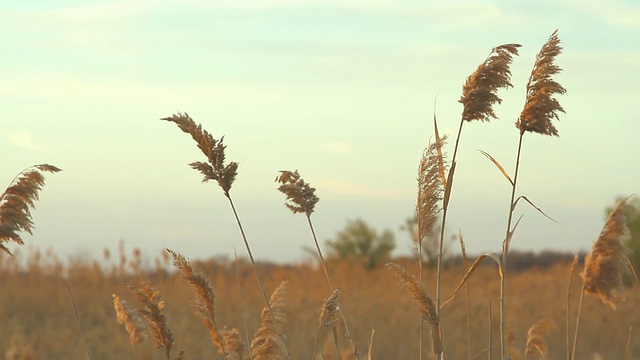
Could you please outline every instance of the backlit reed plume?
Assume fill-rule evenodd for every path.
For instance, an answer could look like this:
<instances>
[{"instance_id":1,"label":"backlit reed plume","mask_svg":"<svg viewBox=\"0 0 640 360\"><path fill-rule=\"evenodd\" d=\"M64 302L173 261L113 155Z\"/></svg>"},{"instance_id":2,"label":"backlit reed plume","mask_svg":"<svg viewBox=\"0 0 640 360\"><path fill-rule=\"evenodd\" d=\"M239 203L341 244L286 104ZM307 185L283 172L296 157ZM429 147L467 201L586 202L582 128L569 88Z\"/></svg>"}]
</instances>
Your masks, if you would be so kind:
<instances>
[{"instance_id":1,"label":"backlit reed plume","mask_svg":"<svg viewBox=\"0 0 640 360\"><path fill-rule=\"evenodd\" d=\"M614 301L617 297L622 284L622 276L627 269L626 248L624 242L630 235L624 209L628 198L619 201L610 213L598 238L585 258L584 268L580 275L583 280L583 284L577 312L576 323L571 354L571 360L575 359L583 302L586 293L598 296L603 302L609 304L615 311L616 307Z\"/></svg>"},{"instance_id":2,"label":"backlit reed plume","mask_svg":"<svg viewBox=\"0 0 640 360\"><path fill-rule=\"evenodd\" d=\"M339 355L339 347L335 329L335 325L338 321L339 307L339 296L340 292L339 289L336 289L329 298L324 301L319 319L319 324L313 356L310 358L314 359L320 342L320 335L322 328L330 328L333 330L334 338L334 342L336 350Z\"/></svg>"},{"instance_id":3,"label":"backlit reed plume","mask_svg":"<svg viewBox=\"0 0 640 360\"><path fill-rule=\"evenodd\" d=\"M444 194L443 178L441 175L441 168L439 150L444 146L447 137L444 136L438 140L429 143L423 152L418 169L418 190L416 206L417 222L417 236L414 237L414 246L420 258L422 253L422 242L428 237L432 235L434 227L438 219L438 214L442 209L440 205Z\"/></svg>"},{"instance_id":4,"label":"backlit reed plume","mask_svg":"<svg viewBox=\"0 0 640 360\"><path fill-rule=\"evenodd\" d=\"M538 133L543 135L558 136L558 131L550 120L554 119L559 120L558 112L565 112L563 108L553 95L566 93L565 88L551 78L563 70L554 63L556 56L560 54L562 49L559 45L560 41L556 30L552 34L548 40L543 46L537 55L535 63L526 87L526 102L519 118L516 123L517 128L523 133L527 131Z\"/></svg>"},{"instance_id":5,"label":"backlit reed plume","mask_svg":"<svg viewBox=\"0 0 640 360\"><path fill-rule=\"evenodd\" d=\"M584 289L585 293L598 296L603 302L608 304L614 309L616 308L614 302L617 297L622 286L622 276L628 269L625 241L630 237L630 232L627 224L627 220L624 211L627 200L623 200L618 202L616 206L611 212L597 240L593 245L592 249L586 257L583 272L580 274L584 282Z\"/></svg>"},{"instance_id":6,"label":"backlit reed plume","mask_svg":"<svg viewBox=\"0 0 640 360\"><path fill-rule=\"evenodd\" d=\"M280 171L280 175L276 177L275 181L281 184L278 188L279 191L286 195L288 201L284 203L294 214L299 213L305 213L314 242L326 279L331 291L335 290L328 271L325 260L316 235L311 216L319 199L315 193L315 188L310 186L310 184L304 181L297 170L293 172L287 170ZM346 335L350 342L352 347L353 354L358 360L357 348L352 338L346 318L338 306L338 311L343 321Z\"/></svg>"},{"instance_id":7,"label":"backlit reed plume","mask_svg":"<svg viewBox=\"0 0 640 360\"><path fill-rule=\"evenodd\" d=\"M130 344L134 345L142 343L146 337L144 324L138 314L128 306L125 300L121 300L117 295L113 294L113 300L117 321L120 324L124 325L126 330L129 335Z\"/></svg>"},{"instance_id":8,"label":"backlit reed plume","mask_svg":"<svg viewBox=\"0 0 640 360\"><path fill-rule=\"evenodd\" d=\"M220 336L222 341L225 345L225 349L226 353L225 360L242 360L244 345L239 330L235 328L229 329L225 327L220 332Z\"/></svg>"},{"instance_id":9,"label":"backlit reed plume","mask_svg":"<svg viewBox=\"0 0 640 360\"><path fill-rule=\"evenodd\" d=\"M264 308L261 313L260 320L260 326L256 332L251 343L251 350L254 360L281 360L287 357L284 344L281 344L282 339L276 330L268 308ZM274 291L271 296L270 301L273 314L279 326L282 327L286 321L284 292L286 287L286 282L283 281Z\"/></svg>"},{"instance_id":10,"label":"backlit reed plume","mask_svg":"<svg viewBox=\"0 0 640 360\"><path fill-rule=\"evenodd\" d=\"M546 339L550 331L556 327L555 322L549 318L543 318L534 323L528 330L525 352L525 360L546 360L548 355L547 340Z\"/></svg>"},{"instance_id":11,"label":"backlit reed plume","mask_svg":"<svg viewBox=\"0 0 640 360\"><path fill-rule=\"evenodd\" d=\"M433 298L429 295L421 282L417 280L414 276L408 273L404 267L393 263L389 263L385 265L398 279L401 285L403 285L409 292L414 300L418 310L424 319L431 326L431 330L434 354L439 355L443 353L440 328L440 324L436 312L436 306Z\"/></svg>"},{"instance_id":12,"label":"backlit reed plume","mask_svg":"<svg viewBox=\"0 0 640 360\"><path fill-rule=\"evenodd\" d=\"M54 173L62 170L50 164L39 164L26 169L22 171L11 181L9 185L0 196L0 250L12 255L9 249L2 243L12 241L20 245L24 244L19 232L24 231L31 235L34 225L32 219L30 210L35 208L35 201L39 199L39 192L45 184L44 180L43 172L49 172Z\"/></svg>"},{"instance_id":13,"label":"backlit reed plume","mask_svg":"<svg viewBox=\"0 0 640 360\"><path fill-rule=\"evenodd\" d=\"M566 90L551 78L562 70L554 64L555 58L561 51L556 29L542 47L538 54L526 88L526 103L515 126L520 130L513 181L503 172L512 185L507 224L502 247L502 265L507 264L508 251L517 224L512 228L513 216L517 201L515 197L520 166L520 160L524 135L527 131L540 133L540 134L557 136L557 131L551 122L552 118L558 119L557 111L565 112L553 96L558 93L563 94ZM500 323L501 345L501 359L505 359L505 333L506 329L505 310L505 287L507 267L503 265L503 273L500 286ZM497 161L492 160L498 167L502 168Z\"/></svg>"},{"instance_id":14,"label":"backlit reed plume","mask_svg":"<svg viewBox=\"0 0 640 360\"><path fill-rule=\"evenodd\" d=\"M225 346L222 341L215 318L215 293L206 274L200 269L195 269L188 260L178 253L168 249L166 250L173 256L173 265L180 270L180 277L194 287L196 295L196 300L193 305L197 315L201 320L210 333L210 337L225 359L227 359L227 355L225 350Z\"/></svg>"},{"instance_id":15,"label":"backlit reed plume","mask_svg":"<svg viewBox=\"0 0 640 360\"><path fill-rule=\"evenodd\" d=\"M446 185L446 179L444 178L445 168L442 150L446 140L446 136L440 137L436 129L436 140L432 142L424 149L419 163L417 180L418 184L418 189L416 207L416 212L417 228L412 240L418 259L418 280L422 283L423 269L423 244L425 240L433 234L433 230L438 219L438 214L442 209L440 204L443 199ZM438 243L437 256L436 303L436 308L438 310L440 282L440 273L443 248L443 244L444 234L442 234ZM420 324L420 336L419 359L423 359L422 352L422 344L424 328L422 321ZM439 311L436 312L439 320Z\"/></svg>"},{"instance_id":16,"label":"backlit reed plume","mask_svg":"<svg viewBox=\"0 0 640 360\"><path fill-rule=\"evenodd\" d=\"M163 352L166 358L170 360L171 351L173 347L174 340L172 334L167 325L167 321L163 311L165 306L165 302L161 300L159 291L150 287L148 283L144 282L138 290L129 284L128 287L132 292L139 305L137 310L144 320L151 335L155 347Z\"/></svg>"},{"instance_id":17,"label":"backlit reed plume","mask_svg":"<svg viewBox=\"0 0 640 360\"><path fill-rule=\"evenodd\" d=\"M117 295L113 294L114 309L115 309L117 321L120 324L124 325L126 330L129 335L129 340L134 359L136 359L135 345L142 343L146 339L144 324L142 320L135 311L129 308L125 301L120 299Z\"/></svg>"},{"instance_id":18,"label":"backlit reed plume","mask_svg":"<svg viewBox=\"0 0 640 360\"><path fill-rule=\"evenodd\" d=\"M229 202L244 243L246 249L251 262L253 270L268 309L271 315L275 329L281 339L280 343L284 345L284 336L279 328L277 319L270 302L259 273L250 247L242 225L239 216L229 192L237 174L238 163L232 162L225 164L225 151L226 147L223 143L223 138L217 140L185 113L183 114L179 113L162 119L163 120L174 122L184 132L189 134L196 142L200 150L206 157L208 162L194 162L189 165L204 175L203 181L216 180L222 189ZM286 347L285 350L288 359L291 359L291 355Z\"/></svg>"}]
</instances>

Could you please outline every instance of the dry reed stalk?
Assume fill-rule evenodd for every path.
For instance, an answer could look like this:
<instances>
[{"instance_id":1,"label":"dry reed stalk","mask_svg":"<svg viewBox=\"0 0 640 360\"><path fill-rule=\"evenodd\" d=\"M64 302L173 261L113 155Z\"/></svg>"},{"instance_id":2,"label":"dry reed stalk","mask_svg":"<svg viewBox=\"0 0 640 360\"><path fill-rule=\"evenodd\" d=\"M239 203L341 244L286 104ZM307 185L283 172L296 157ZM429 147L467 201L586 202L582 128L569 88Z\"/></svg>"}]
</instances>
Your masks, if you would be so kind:
<instances>
[{"instance_id":1,"label":"dry reed stalk","mask_svg":"<svg viewBox=\"0 0 640 360\"><path fill-rule=\"evenodd\" d=\"M603 302L608 304L615 310L614 300L618 297L622 284L622 276L627 269L626 253L627 249L624 243L630 236L630 232L627 224L627 220L623 210L627 200L621 200L611 212L597 240L593 245L592 249L586 257L583 271L581 275L584 282L584 289L586 294L592 294L598 296Z\"/></svg>"},{"instance_id":2,"label":"dry reed stalk","mask_svg":"<svg viewBox=\"0 0 640 360\"><path fill-rule=\"evenodd\" d=\"M570 342L571 344L570 331L570 313L571 293L572 283L575 267L578 262L578 255L576 254L570 266L568 286L567 289L567 295L566 318L566 359L569 360L571 357Z\"/></svg>"},{"instance_id":3,"label":"dry reed stalk","mask_svg":"<svg viewBox=\"0 0 640 360\"><path fill-rule=\"evenodd\" d=\"M180 113L161 119L166 121L173 122L184 132L190 135L196 142L202 153L206 156L208 163L204 162L194 162L190 164L191 167L203 174L203 182L207 182L214 179L222 189L225 196L228 200L251 262L254 273L271 317L276 331L280 338L288 359L292 359L288 349L285 345L285 341L284 336L280 330L275 312L272 308L261 278L245 233L233 201L230 195L230 189L237 175L238 162L231 162L225 165L225 151L226 147L223 143L224 136L219 140L214 139L201 125L195 123L189 115Z\"/></svg>"},{"instance_id":4,"label":"dry reed stalk","mask_svg":"<svg viewBox=\"0 0 640 360\"><path fill-rule=\"evenodd\" d=\"M551 122L552 119L558 119L558 111L565 112L553 95L566 93L566 90L551 78L561 72L561 68L554 64L555 57L560 54L562 49L559 45L560 41L555 30L550 36L537 55L526 89L526 102L519 118L516 122L516 126L520 131L508 216L505 238L503 242L502 262L505 266L504 275L501 279L500 302L500 309L501 359L505 360L505 291L507 255L515 227L512 230L512 221L516 203L515 196L520 165L520 159L524 133L528 131L547 135L558 136L557 131Z\"/></svg>"},{"instance_id":5,"label":"dry reed stalk","mask_svg":"<svg viewBox=\"0 0 640 360\"><path fill-rule=\"evenodd\" d=\"M137 358L134 346L143 342L146 337L144 331L145 331L144 324L136 312L128 307L126 301L122 300L115 294L113 294L113 300L117 321L120 324L124 325L126 330L129 335L129 340L134 358Z\"/></svg>"},{"instance_id":6,"label":"dry reed stalk","mask_svg":"<svg viewBox=\"0 0 640 360\"><path fill-rule=\"evenodd\" d=\"M284 325L286 320L285 309L284 293L287 283L283 281L274 291L271 296L270 301L272 305L272 313L268 308L264 308L261 313L260 320L260 326L256 332L251 343L251 351L255 360L272 360L284 359L287 357L285 344L282 344L283 339L279 335L272 318L270 314L274 314L278 325Z\"/></svg>"},{"instance_id":7,"label":"dry reed stalk","mask_svg":"<svg viewBox=\"0 0 640 360\"><path fill-rule=\"evenodd\" d=\"M84 347L85 353L87 360L91 359L90 358L87 345L81 323L77 308L70 285L68 284L67 283L67 287L70 298L74 312L75 317L77 325L78 325L78 330Z\"/></svg>"},{"instance_id":8,"label":"dry reed stalk","mask_svg":"<svg viewBox=\"0 0 640 360\"><path fill-rule=\"evenodd\" d=\"M548 353L546 338L551 330L556 327L555 321L549 318L543 318L534 323L528 330L525 352L525 360L542 360L547 359Z\"/></svg>"},{"instance_id":9,"label":"dry reed stalk","mask_svg":"<svg viewBox=\"0 0 640 360\"><path fill-rule=\"evenodd\" d=\"M226 347L223 340L220 336L218 327L215 318L215 293L206 274L200 269L195 269L188 260L184 258L181 254L175 252L169 249L165 249L169 252L173 258L173 265L180 270L181 278L194 287L196 295L196 300L193 305L196 311L196 313L210 333L210 337L225 359L227 359Z\"/></svg>"},{"instance_id":10,"label":"dry reed stalk","mask_svg":"<svg viewBox=\"0 0 640 360\"><path fill-rule=\"evenodd\" d=\"M11 256L11 251L2 243L12 241L20 245L24 244L19 232L24 231L31 235L34 227L30 210L35 208L35 203L39 198L39 193L44 185L44 180L43 172L48 172L55 173L62 170L50 164L39 164L21 171L9 184L0 196L0 251L4 251Z\"/></svg>"},{"instance_id":11,"label":"dry reed stalk","mask_svg":"<svg viewBox=\"0 0 640 360\"><path fill-rule=\"evenodd\" d=\"M437 316L435 301L428 293L421 282L417 280L414 276L408 273L404 267L393 263L387 263L386 266L398 279L400 283L409 291L423 319L430 325L433 345L433 351L436 356L440 356L443 352L442 343L442 339L439 320Z\"/></svg>"},{"instance_id":12,"label":"dry reed stalk","mask_svg":"<svg viewBox=\"0 0 640 360\"><path fill-rule=\"evenodd\" d=\"M148 283L144 282L138 290L130 285L126 285L139 303L137 310L144 320L151 335L155 347L163 352L167 360L171 360L170 356L174 341L172 334L167 325L166 317L163 312L165 306L165 302L161 300L159 291L150 287Z\"/></svg>"},{"instance_id":13,"label":"dry reed stalk","mask_svg":"<svg viewBox=\"0 0 640 360\"><path fill-rule=\"evenodd\" d=\"M465 284L466 294L467 320L467 347L468 359L471 360L471 315L470 292L470 286L468 280ZM466 248L463 236L460 230L459 233L459 241L461 248L462 258L464 270L468 268L468 262Z\"/></svg>"},{"instance_id":14,"label":"dry reed stalk","mask_svg":"<svg viewBox=\"0 0 640 360\"><path fill-rule=\"evenodd\" d=\"M337 316L340 310L339 307L339 296L340 292L339 289L335 289L329 298L324 301L321 312L319 320L319 325L316 338L313 355L312 355L311 359L315 359L319 345L320 341L320 337L322 328L331 328L334 333L334 342L336 350L339 357L339 345L337 341L337 337L335 335L335 325L338 320Z\"/></svg>"},{"instance_id":15,"label":"dry reed stalk","mask_svg":"<svg viewBox=\"0 0 640 360\"><path fill-rule=\"evenodd\" d=\"M281 184L278 188L279 191L286 195L287 199L285 204L294 214L299 213L305 213L314 242L326 279L331 291L336 291L334 287L329 274L324 257L319 245L311 217L317 204L319 199L315 193L316 189L310 186L311 185L303 180L297 170L293 172L286 170L280 171L280 175L276 177L275 181ZM346 318L341 309L337 307L339 315L341 316L344 326L346 336L350 342L353 354L357 360L359 356L357 352L357 347L352 338Z\"/></svg>"}]
</instances>

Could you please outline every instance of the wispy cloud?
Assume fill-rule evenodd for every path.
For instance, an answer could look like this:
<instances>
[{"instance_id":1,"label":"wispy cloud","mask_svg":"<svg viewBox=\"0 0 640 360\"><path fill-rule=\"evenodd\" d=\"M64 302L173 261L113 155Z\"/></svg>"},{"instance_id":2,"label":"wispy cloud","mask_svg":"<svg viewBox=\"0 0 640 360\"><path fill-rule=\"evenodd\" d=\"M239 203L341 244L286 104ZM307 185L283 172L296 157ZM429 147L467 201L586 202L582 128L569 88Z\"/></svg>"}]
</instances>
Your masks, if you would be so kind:
<instances>
[{"instance_id":1,"label":"wispy cloud","mask_svg":"<svg viewBox=\"0 0 640 360\"><path fill-rule=\"evenodd\" d=\"M329 143L323 143L319 144L320 148L331 153L338 154L346 154L351 152L351 146L349 143L341 142L331 142Z\"/></svg>"},{"instance_id":2,"label":"wispy cloud","mask_svg":"<svg viewBox=\"0 0 640 360\"><path fill-rule=\"evenodd\" d=\"M586 0L578 2L565 0L565 4L574 9L575 11L587 14L601 19L608 24L618 27L640 30L640 7L637 2L612 0L608 1L590 0Z\"/></svg>"},{"instance_id":3,"label":"wispy cloud","mask_svg":"<svg viewBox=\"0 0 640 360\"><path fill-rule=\"evenodd\" d=\"M43 149L42 147L34 142L32 138L30 133L26 132L15 132L7 135L7 141L12 145L20 149L34 151Z\"/></svg>"},{"instance_id":4,"label":"wispy cloud","mask_svg":"<svg viewBox=\"0 0 640 360\"><path fill-rule=\"evenodd\" d=\"M346 180L334 178L325 178L314 181L316 188L321 189L323 193L337 195L341 195L372 198L397 198L400 196L405 195L394 189L384 188L380 188L360 183L351 182Z\"/></svg>"}]
</instances>

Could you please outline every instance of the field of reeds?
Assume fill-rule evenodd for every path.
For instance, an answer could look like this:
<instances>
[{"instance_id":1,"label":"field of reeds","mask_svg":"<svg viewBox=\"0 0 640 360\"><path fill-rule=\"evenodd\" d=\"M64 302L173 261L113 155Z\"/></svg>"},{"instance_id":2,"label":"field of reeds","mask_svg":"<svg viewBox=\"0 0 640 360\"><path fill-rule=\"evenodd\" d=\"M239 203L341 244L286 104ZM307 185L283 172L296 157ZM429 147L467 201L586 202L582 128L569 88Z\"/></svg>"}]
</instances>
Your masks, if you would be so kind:
<instances>
[{"instance_id":1,"label":"field of reeds","mask_svg":"<svg viewBox=\"0 0 640 360\"><path fill-rule=\"evenodd\" d=\"M448 137L440 134L434 115L434 140L427 145L418 164L416 222L413 240L416 258L390 259L384 247L377 254L371 244L343 244L350 258L326 257L316 237L312 217L319 198L297 171L282 170L275 179L289 209L306 217L318 260L294 265L257 264L232 197L232 186L238 174L238 164L225 158L226 145L184 112L162 118L190 136L205 157L188 165L203 175L203 181L218 185L229 204L232 221L236 222L243 241L246 258L192 263L173 248L148 261L138 249L128 255L122 249L115 259L107 250L102 261L59 261L54 252L10 253L9 243L24 244L22 233L33 229L30 212L44 183L43 173L61 170L45 163L20 172L0 197L0 337L6 359L117 358L180 360L206 358L243 359L513 359L631 359L640 352L640 343L633 329L638 329L638 285L623 286L624 274L635 275L624 246L630 235L623 209L630 197L621 200L611 211L589 254L549 266L518 271L510 265L510 247L520 220L515 209L525 205L554 221L529 198L521 194L517 186L524 135L559 136L554 122L564 111L557 98L566 90L552 78L562 70L554 62L562 50L556 30L538 52L527 86L525 105L515 124L519 138L514 171L510 172L487 152L488 167L503 174L510 185L511 198L505 213L507 223L501 251L467 257L463 236L459 234L461 261L447 263L443 253L448 208L455 177L456 157L464 123L495 119L494 105L501 103L497 90L511 88L509 65L518 54L519 43L496 46L464 83L460 102L464 107L451 159L444 155ZM437 251L435 259L428 267L423 258L425 242ZM374 255L388 263L371 267Z\"/></svg>"},{"instance_id":2,"label":"field of reeds","mask_svg":"<svg viewBox=\"0 0 640 360\"><path fill-rule=\"evenodd\" d=\"M93 263L64 264L52 254L19 253L13 259L3 254L0 259L0 309L0 348L7 359L82 359L88 356L92 359L133 359L128 332L116 320L112 294L117 294L133 308L137 306L126 284L138 286L143 279L159 290L165 305L166 320L175 340L174 350L185 350L184 359L211 359L222 358L193 309L194 292L171 267L167 256L131 252ZM383 267L367 270L359 263L341 261L328 263L335 286L341 289L340 306L348 317L350 329L362 359L366 359L373 329L372 359L415 359L418 353L419 323L418 313L411 299L392 274ZM507 315L508 350L512 359L524 359L528 328L540 318L549 317L557 324L548 337L549 359L565 359L565 312L570 263L562 262L547 268L534 268L512 273L509 292L512 296ZM272 292L282 281L286 281L284 297L286 322L283 328L293 359L310 359L313 351L323 301L331 293L317 262L285 266L265 264L259 266L267 290ZM630 348L635 360L640 352L640 314L637 310L640 299L640 292L633 288L625 292L615 311L595 297L585 298L577 355L579 359L625 359L629 327L633 326ZM205 271L216 291L216 314L218 326L239 329L244 341L252 339L260 324L260 313L265 304L246 260L211 260L193 264ZM490 337L494 348L493 359L499 358L498 304L500 291L495 266L486 265L479 268L470 282L471 358L486 359ZM442 335L448 359L467 359L467 314L465 300L462 295L442 310ZM452 266L443 271L443 291L449 295L465 271L461 265ZM164 357L148 339L134 347L138 359L160 359ZM336 359L330 332L323 335L322 346L327 358ZM340 333L339 342L345 359L351 359L349 341ZM418 267L414 259L396 259L414 274ZM575 288L570 318L575 319L579 299ZM78 324L68 287L70 285L79 317ZM16 260L29 264L26 269L18 270ZM434 268L425 269L425 278L434 276ZM142 269L145 260L158 268ZM574 285L580 282L576 271L573 276ZM432 282L426 282L427 290L434 291ZM80 325L85 342L79 334ZM7 354L21 354L13 358Z\"/></svg>"}]
</instances>

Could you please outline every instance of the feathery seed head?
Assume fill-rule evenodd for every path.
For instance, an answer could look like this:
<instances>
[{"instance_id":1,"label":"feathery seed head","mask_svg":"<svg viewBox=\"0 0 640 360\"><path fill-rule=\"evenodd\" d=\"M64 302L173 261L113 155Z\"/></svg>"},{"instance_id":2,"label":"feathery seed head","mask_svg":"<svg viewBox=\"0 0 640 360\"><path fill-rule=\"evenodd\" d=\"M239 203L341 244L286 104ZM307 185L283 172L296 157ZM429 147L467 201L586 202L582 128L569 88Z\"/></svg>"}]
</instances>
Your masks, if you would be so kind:
<instances>
[{"instance_id":1,"label":"feathery seed head","mask_svg":"<svg viewBox=\"0 0 640 360\"><path fill-rule=\"evenodd\" d=\"M254 360L281 359L285 359L286 355L285 350L273 320L276 320L280 329L286 320L284 294L287 283L283 281L274 291L271 296L270 301L271 306L275 319L271 317L268 307L263 308L260 318L260 328L257 330L251 343L251 350Z\"/></svg>"},{"instance_id":2,"label":"feathery seed head","mask_svg":"<svg viewBox=\"0 0 640 360\"><path fill-rule=\"evenodd\" d=\"M324 327L332 327L338 320L337 316L339 309L339 296L340 292L339 289L336 289L329 298L325 300L322 309L320 317L320 325Z\"/></svg>"},{"instance_id":3,"label":"feathery seed head","mask_svg":"<svg viewBox=\"0 0 640 360\"><path fill-rule=\"evenodd\" d=\"M627 269L626 253L627 249L624 243L630 236L626 217L624 213L624 207L627 200L621 200L616 206L610 214L597 240L593 245L592 249L586 257L583 272L580 274L583 279L586 293L598 296L603 302L607 303L615 310L615 305L613 301L617 297L622 284L621 279L622 275Z\"/></svg>"},{"instance_id":4,"label":"feathery seed head","mask_svg":"<svg viewBox=\"0 0 640 360\"><path fill-rule=\"evenodd\" d=\"M556 324L554 320L549 318L544 318L539 320L530 327L528 331L525 353L525 360L542 360L547 359L548 351L546 338L551 330L555 328Z\"/></svg>"},{"instance_id":5,"label":"feathery seed head","mask_svg":"<svg viewBox=\"0 0 640 360\"><path fill-rule=\"evenodd\" d=\"M163 311L165 304L161 299L159 291L150 287L148 283L144 282L138 290L129 284L128 287L132 292L134 296L140 305L137 310L146 323L151 335L153 341L156 348L163 351L168 360L170 357L170 353L172 349L174 340L172 334L167 325L167 321Z\"/></svg>"},{"instance_id":6,"label":"feathery seed head","mask_svg":"<svg viewBox=\"0 0 640 360\"><path fill-rule=\"evenodd\" d=\"M559 120L558 112L565 112L563 108L553 95L566 93L566 90L551 77L559 73L563 70L554 63L555 57L561 53L562 49L556 30L552 34L537 55L533 69L526 87L527 95L525 105L517 122L516 126L522 134L527 131L538 133L543 135L558 136L558 131L550 120L554 119Z\"/></svg>"},{"instance_id":7,"label":"feathery seed head","mask_svg":"<svg viewBox=\"0 0 640 360\"><path fill-rule=\"evenodd\" d=\"M312 187L301 178L297 170L293 172L289 171L280 171L280 175L274 181L281 184L278 189L281 192L286 195L288 203L284 204L294 213L305 213L308 217L312 214L319 199L315 194L316 189Z\"/></svg>"},{"instance_id":8,"label":"feathery seed head","mask_svg":"<svg viewBox=\"0 0 640 360\"><path fill-rule=\"evenodd\" d=\"M113 294L114 307L116 312L117 322L124 325L129 335L130 343L135 345L143 342L146 337L144 333L144 325L137 313L128 307L126 301L120 299L117 295Z\"/></svg>"},{"instance_id":9,"label":"feathery seed head","mask_svg":"<svg viewBox=\"0 0 640 360\"><path fill-rule=\"evenodd\" d=\"M24 243L18 232L24 231L31 235L33 228L33 223L30 210L35 207L35 201L39 199L39 192L44 185L44 177L42 172L49 172L54 173L62 170L50 164L39 164L26 169L19 173L5 190L0 195L0 251L3 251L11 255L11 251L1 243L12 241L20 245Z\"/></svg>"},{"instance_id":10,"label":"feathery seed head","mask_svg":"<svg viewBox=\"0 0 640 360\"><path fill-rule=\"evenodd\" d=\"M493 109L494 102L499 104L503 101L496 94L498 89L513 87L510 81L511 75L509 67L512 61L514 55L518 55L518 48L522 45L516 44L504 44L492 49L490 56L482 63L478 67L467 79L463 87L463 91L459 102L463 104L462 120L471 121L475 120L484 121L488 121L492 118L497 118Z\"/></svg>"},{"instance_id":11,"label":"feathery seed head","mask_svg":"<svg viewBox=\"0 0 640 360\"><path fill-rule=\"evenodd\" d=\"M440 327L435 303L433 299L428 293L421 282L412 275L407 272L405 268L397 264L391 263L387 263L386 266L398 279L401 285L403 285L410 293L422 317L428 322L431 327L431 332L434 349L434 354L440 354L442 350Z\"/></svg>"},{"instance_id":12,"label":"feathery seed head","mask_svg":"<svg viewBox=\"0 0 640 360\"><path fill-rule=\"evenodd\" d=\"M414 246L418 248L423 239L431 234L433 228L437 221L437 216L441 209L439 203L443 199L444 189L441 172L445 170L440 168L440 149L443 147L447 137L443 136L439 141L431 142L423 152L418 171L418 192L416 208L417 220L417 235L414 239Z\"/></svg>"},{"instance_id":13,"label":"feathery seed head","mask_svg":"<svg viewBox=\"0 0 640 360\"><path fill-rule=\"evenodd\" d=\"M188 114L179 113L162 119L163 120L173 122L184 132L190 134L193 139L197 143L198 147L207 158L208 162L194 162L188 165L194 169L204 174L203 181L215 180L223 190L225 196L229 197L229 192L237 174L238 163L232 162L225 164L225 151L226 147L223 143L224 137L219 140L213 138L200 124L196 124Z\"/></svg>"}]
</instances>

